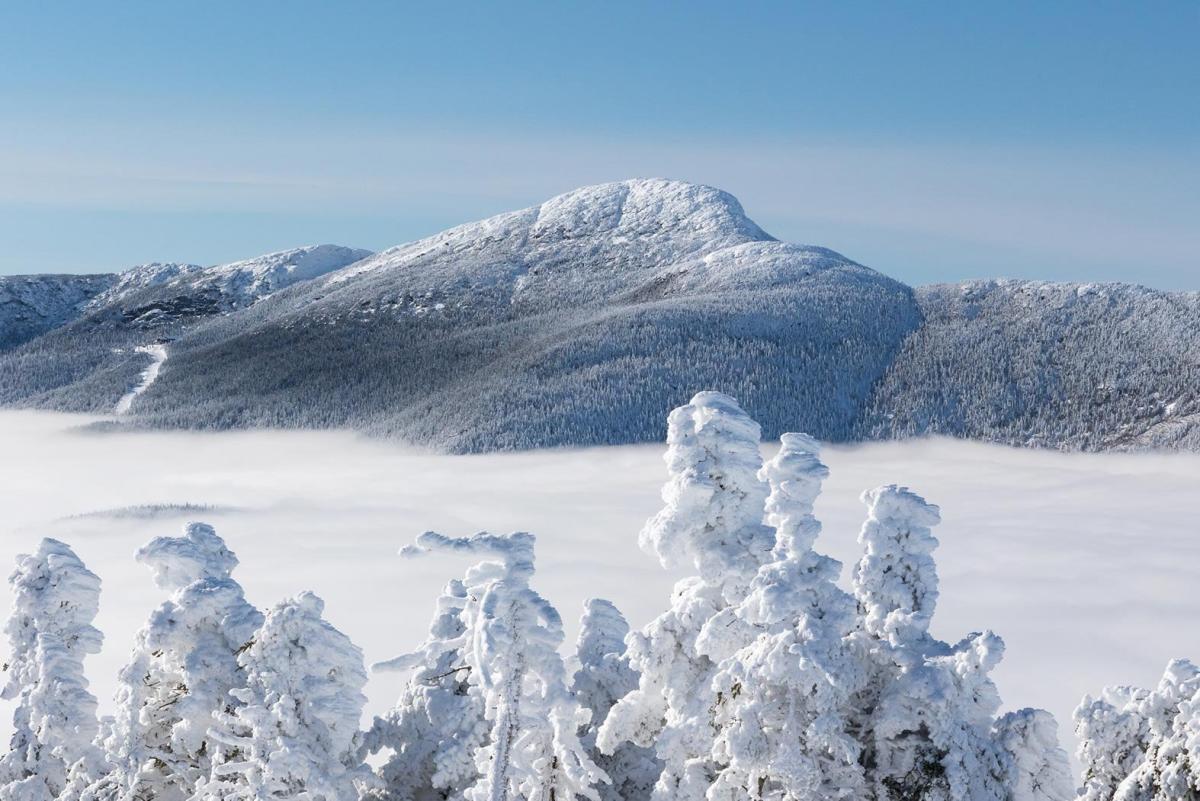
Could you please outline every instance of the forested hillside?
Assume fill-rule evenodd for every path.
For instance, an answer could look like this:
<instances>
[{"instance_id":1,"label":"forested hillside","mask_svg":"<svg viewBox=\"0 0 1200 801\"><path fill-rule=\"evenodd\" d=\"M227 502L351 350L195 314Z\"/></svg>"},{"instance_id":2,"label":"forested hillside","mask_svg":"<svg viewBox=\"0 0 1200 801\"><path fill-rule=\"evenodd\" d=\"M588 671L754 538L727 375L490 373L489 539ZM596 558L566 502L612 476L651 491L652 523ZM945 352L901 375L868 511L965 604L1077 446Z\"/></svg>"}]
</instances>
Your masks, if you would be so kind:
<instances>
[{"instance_id":1,"label":"forested hillside","mask_svg":"<svg viewBox=\"0 0 1200 801\"><path fill-rule=\"evenodd\" d=\"M919 288L916 293L925 324L909 338L876 391L862 436L872 438L934 433L1013 444L1090 450L1156 447L1200 449L1200 293L1167 293L1131 285L1103 284L1087 285L1022 281L981 281Z\"/></svg>"},{"instance_id":2,"label":"forested hillside","mask_svg":"<svg viewBox=\"0 0 1200 801\"><path fill-rule=\"evenodd\" d=\"M148 347L170 342L209 319L247 308L276 290L351 263L369 255L369 251L324 245L279 252L246 261L212 267L173 263L156 263L137 266L117 275L77 277L96 280L100 288L56 328L0 356L0 404L77 411L110 412L138 381L149 360Z\"/></svg>"},{"instance_id":3,"label":"forested hillside","mask_svg":"<svg viewBox=\"0 0 1200 801\"><path fill-rule=\"evenodd\" d=\"M37 316L42 335L0 319L0 341L23 342L0 355L0 404L122 414L128 424L161 427L347 427L444 450L463 452L654 441L661 435L661 415L703 386L736 394L772 437L795 424L834 442L934 434L1066 449L1197 448L1200 440L1200 294L1160 292L1135 286L986 281L913 289L827 249L777 242L749 219L735 198L714 188L666 180L633 180L578 189L528 209L461 226L378 254L331 246L297 249L219 267L156 263L98 279L104 291Z\"/></svg>"}]
</instances>

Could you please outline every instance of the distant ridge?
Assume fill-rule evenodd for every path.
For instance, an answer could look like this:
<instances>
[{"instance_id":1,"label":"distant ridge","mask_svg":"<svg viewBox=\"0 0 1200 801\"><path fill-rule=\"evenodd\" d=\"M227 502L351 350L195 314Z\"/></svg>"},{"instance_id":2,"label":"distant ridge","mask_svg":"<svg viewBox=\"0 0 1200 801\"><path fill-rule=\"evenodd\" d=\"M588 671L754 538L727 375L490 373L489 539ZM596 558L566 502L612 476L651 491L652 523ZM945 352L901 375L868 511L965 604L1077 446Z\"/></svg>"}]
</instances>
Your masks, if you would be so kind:
<instances>
[{"instance_id":1,"label":"distant ridge","mask_svg":"<svg viewBox=\"0 0 1200 801\"><path fill-rule=\"evenodd\" d=\"M465 225L375 254L332 246L300 249L219 267L152 265L132 271L82 300L79 314L0 354L0 404L106 412L137 386L151 345L165 346L160 372L132 398L127 419L137 425L198 428L272 426L353 428L453 452L660 441L663 415L700 389L715 388L739 397L769 435L801 429L830 442L936 433L1023 445L1079 449L1200 448L1200 304L1195 293L1166 293L1128 286L993 281L913 289L829 250L777 242L748 218L734 197L711 187L660 179L641 179L584 187L536 206Z\"/></svg>"}]
</instances>

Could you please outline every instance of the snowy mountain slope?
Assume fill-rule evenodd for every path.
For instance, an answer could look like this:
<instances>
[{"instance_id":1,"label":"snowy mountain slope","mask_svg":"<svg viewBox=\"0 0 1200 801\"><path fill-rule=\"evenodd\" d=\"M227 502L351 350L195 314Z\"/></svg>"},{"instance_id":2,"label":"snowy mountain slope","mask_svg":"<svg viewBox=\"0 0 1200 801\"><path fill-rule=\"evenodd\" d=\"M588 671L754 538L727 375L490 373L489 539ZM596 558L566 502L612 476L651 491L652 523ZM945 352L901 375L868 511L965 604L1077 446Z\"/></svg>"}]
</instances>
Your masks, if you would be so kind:
<instances>
[{"instance_id":1,"label":"snowy mountain slope","mask_svg":"<svg viewBox=\"0 0 1200 801\"><path fill-rule=\"evenodd\" d=\"M668 180L633 180L578 189L531 208L464 225L375 255L331 246L297 249L220 267L146 265L123 274L76 319L0 355L0 404L108 413L129 397L127 424L169 427L348 427L457 452L659 440L663 415L704 386L737 395L769 436L799 428L831 442L938 433L1005 443L1073 449L1200 448L1200 294L1158 292L1135 286L986 281L912 289L826 249L777 242L749 219L735 198L714 188Z\"/></svg>"},{"instance_id":2,"label":"snowy mountain slope","mask_svg":"<svg viewBox=\"0 0 1200 801\"><path fill-rule=\"evenodd\" d=\"M351 426L449 450L470 451L660 439L663 414L701 385L736 392L773 433L798 424L832 439L847 439L873 384L919 317L909 288L830 251L775 242L746 217L736 199L715 189L672 181L638 180L581 189L536 207L468 225L383 253L330 275L279 293L252 309L215 320L173 342L170 366L139 401L139 417L148 424L167 426Z\"/></svg>"},{"instance_id":3,"label":"snowy mountain slope","mask_svg":"<svg viewBox=\"0 0 1200 801\"><path fill-rule=\"evenodd\" d=\"M88 304L88 309L95 310L117 302L122 298L146 288L165 284L178 278L202 271L204 267L198 264L167 262L154 262L135 266L115 274L115 279L107 290L96 297Z\"/></svg>"},{"instance_id":4,"label":"snowy mountain slope","mask_svg":"<svg viewBox=\"0 0 1200 801\"><path fill-rule=\"evenodd\" d=\"M0 403L70 410L111 411L121 398L139 386L144 371L156 361L157 348L207 319L245 309L278 290L343 267L371 254L367 251L331 245L320 245L273 253L245 261L211 267L171 263L144 264L110 278L109 286L83 306L79 317L0 356Z\"/></svg>"},{"instance_id":5,"label":"snowy mountain slope","mask_svg":"<svg viewBox=\"0 0 1200 801\"><path fill-rule=\"evenodd\" d=\"M73 319L83 312L87 304L108 289L116 281L116 276L109 274L90 275L34 275L0 276L0 352L15 347Z\"/></svg>"},{"instance_id":6,"label":"snowy mountain slope","mask_svg":"<svg viewBox=\"0 0 1200 801\"><path fill-rule=\"evenodd\" d=\"M910 337L877 389L861 435L871 438L937 433L1003 443L1090 450L1158 447L1200 450L1200 293L1169 293L1132 285L1051 283L1027 281L978 281L919 288L916 295L926 323Z\"/></svg>"},{"instance_id":7,"label":"snowy mountain slope","mask_svg":"<svg viewBox=\"0 0 1200 801\"><path fill-rule=\"evenodd\" d=\"M287 250L229 264L206 267L191 264L157 263L138 266L119 274L117 282L108 290L88 304L88 311L95 314L118 306L126 318L143 327L161 325L177 317L202 316L249 306L276 291L339 269L372 255L371 251L332 245L318 245Z\"/></svg>"}]
</instances>

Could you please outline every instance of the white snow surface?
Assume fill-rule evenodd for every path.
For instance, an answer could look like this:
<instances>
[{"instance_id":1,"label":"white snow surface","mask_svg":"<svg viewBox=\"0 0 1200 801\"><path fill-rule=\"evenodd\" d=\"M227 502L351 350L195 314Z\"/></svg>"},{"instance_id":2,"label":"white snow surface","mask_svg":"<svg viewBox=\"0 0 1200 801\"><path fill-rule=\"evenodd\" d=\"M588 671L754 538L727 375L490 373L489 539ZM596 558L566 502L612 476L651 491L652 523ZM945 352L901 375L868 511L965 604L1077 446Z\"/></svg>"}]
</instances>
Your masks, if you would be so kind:
<instances>
[{"instance_id":1,"label":"white snow surface","mask_svg":"<svg viewBox=\"0 0 1200 801\"><path fill-rule=\"evenodd\" d=\"M151 357L151 363L140 373L139 382L120 398L114 409L114 414L123 415L129 412L134 401L148 389L157 379L163 364L166 360L168 355L167 347L163 342L150 345L136 347L137 352L146 353Z\"/></svg>"},{"instance_id":2,"label":"white snow surface","mask_svg":"<svg viewBox=\"0 0 1200 801\"><path fill-rule=\"evenodd\" d=\"M583 187L553 198L537 206L450 228L431 237L388 249L361 263L342 270L324 280L329 287L373 271L402 270L427 255L460 256L485 249L497 241L510 241L530 262L575 240L593 252L624 244L654 262L680 262L697 253L711 253L724 247L772 239L747 217L735 197L712 187L665 179L636 179Z\"/></svg>"},{"instance_id":3,"label":"white snow surface","mask_svg":"<svg viewBox=\"0 0 1200 801\"><path fill-rule=\"evenodd\" d=\"M339 432L89 433L77 429L91 417L0 411L0 450L21 457L0 459L0 550L6 559L35 550L44 535L67 542L104 583L96 626L105 633L103 651L85 664L102 712L112 712L118 669L127 661L137 630L168 594L134 558L135 551L155 536L175 536L186 517L138 519L72 515L144 504L213 504L231 510L211 521L241 562L236 574L250 601L263 610L309 588L326 599L325 617L364 649L368 663L418 648L445 580L461 568L461 560L439 557L410 562L395 554L418 533L432 528L450 535L527 530L538 535L538 588L563 614L567 642L573 642L586 599L611 598L636 629L664 610L677 573L666 570L637 547L637 531L661 506L664 445L461 456L421 453ZM819 549L851 566L862 556L856 539L866 511L857 499L864 488L903 482L941 509L936 558L940 593L932 634L950 642L987 627L1004 637L1004 659L992 675L1007 703L1045 707L1055 714L1064 747L1074 750L1070 715L1084 695L1118 683L1154 687L1170 658L1200 658L1200 543L1193 512L1200 489L1200 457L1192 454L1063 454L944 440L824 448L820 456L831 470L814 512L822 524ZM373 674L366 688L369 716L393 706L406 681L403 673ZM4 738L12 709L0 711ZM849 569L842 569L841 585L849 588Z\"/></svg>"}]
</instances>

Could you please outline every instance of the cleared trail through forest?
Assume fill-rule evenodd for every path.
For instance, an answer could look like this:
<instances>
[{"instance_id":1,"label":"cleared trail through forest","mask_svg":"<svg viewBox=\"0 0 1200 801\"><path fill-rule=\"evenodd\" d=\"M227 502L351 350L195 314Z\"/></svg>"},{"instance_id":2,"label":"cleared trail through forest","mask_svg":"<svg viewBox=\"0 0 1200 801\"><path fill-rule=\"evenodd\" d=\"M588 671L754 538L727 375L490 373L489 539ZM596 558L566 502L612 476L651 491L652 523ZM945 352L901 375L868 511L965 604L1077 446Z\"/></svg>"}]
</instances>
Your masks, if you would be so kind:
<instances>
[{"instance_id":1,"label":"cleared trail through forest","mask_svg":"<svg viewBox=\"0 0 1200 801\"><path fill-rule=\"evenodd\" d=\"M135 350L151 355L152 362L141 372L139 383L128 392L120 398L114 409L115 414L122 415L128 413L134 400L148 389L156 380L163 364L168 356L166 344L159 344L140 346Z\"/></svg>"}]
</instances>

